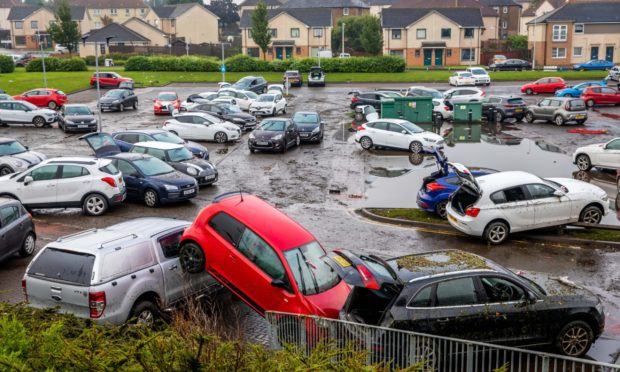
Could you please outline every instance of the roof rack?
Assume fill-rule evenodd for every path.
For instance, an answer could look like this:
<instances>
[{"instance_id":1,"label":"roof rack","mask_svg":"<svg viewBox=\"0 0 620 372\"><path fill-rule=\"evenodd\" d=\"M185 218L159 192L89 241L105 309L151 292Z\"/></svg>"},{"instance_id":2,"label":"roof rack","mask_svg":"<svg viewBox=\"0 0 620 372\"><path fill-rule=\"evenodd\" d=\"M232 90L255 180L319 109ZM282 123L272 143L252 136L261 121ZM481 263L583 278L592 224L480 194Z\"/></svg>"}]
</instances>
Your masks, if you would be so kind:
<instances>
[{"instance_id":1,"label":"roof rack","mask_svg":"<svg viewBox=\"0 0 620 372\"><path fill-rule=\"evenodd\" d=\"M59 242L61 242L65 240L70 238L74 238L79 236L89 234L97 231L97 228L92 228L86 230L71 234L59 237L56 241Z\"/></svg>"},{"instance_id":2,"label":"roof rack","mask_svg":"<svg viewBox=\"0 0 620 372\"><path fill-rule=\"evenodd\" d=\"M100 243L99 248L100 249L104 248L104 245L120 240L130 237L133 239L139 238L138 237L138 235L131 233L133 234L130 234L119 237Z\"/></svg>"}]
</instances>

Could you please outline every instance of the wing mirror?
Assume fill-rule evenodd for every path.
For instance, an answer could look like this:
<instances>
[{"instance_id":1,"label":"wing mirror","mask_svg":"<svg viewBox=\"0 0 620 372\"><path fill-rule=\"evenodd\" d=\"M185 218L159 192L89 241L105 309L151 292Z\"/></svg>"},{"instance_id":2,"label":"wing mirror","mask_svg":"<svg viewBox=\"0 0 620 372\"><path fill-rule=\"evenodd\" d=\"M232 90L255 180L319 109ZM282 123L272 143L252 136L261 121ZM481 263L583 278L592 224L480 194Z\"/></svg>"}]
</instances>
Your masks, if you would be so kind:
<instances>
[{"instance_id":1,"label":"wing mirror","mask_svg":"<svg viewBox=\"0 0 620 372\"><path fill-rule=\"evenodd\" d=\"M555 191L554 191L553 195L557 197L561 197L566 196L564 195L566 194L561 191L557 190Z\"/></svg>"},{"instance_id":2,"label":"wing mirror","mask_svg":"<svg viewBox=\"0 0 620 372\"><path fill-rule=\"evenodd\" d=\"M289 285L284 280L280 279L273 279L271 283L271 286L277 288L281 288L287 290L289 290Z\"/></svg>"},{"instance_id":3,"label":"wing mirror","mask_svg":"<svg viewBox=\"0 0 620 372\"><path fill-rule=\"evenodd\" d=\"M26 176L24 179L24 185L28 185L33 182L34 182L34 181L33 177L29 176Z\"/></svg>"},{"instance_id":4,"label":"wing mirror","mask_svg":"<svg viewBox=\"0 0 620 372\"><path fill-rule=\"evenodd\" d=\"M407 134L409 133L405 130L402 130L401 133L406 135Z\"/></svg>"},{"instance_id":5,"label":"wing mirror","mask_svg":"<svg viewBox=\"0 0 620 372\"><path fill-rule=\"evenodd\" d=\"M528 304L532 304L536 303L537 299L536 295L532 292L531 291L527 291L527 302Z\"/></svg>"}]
</instances>

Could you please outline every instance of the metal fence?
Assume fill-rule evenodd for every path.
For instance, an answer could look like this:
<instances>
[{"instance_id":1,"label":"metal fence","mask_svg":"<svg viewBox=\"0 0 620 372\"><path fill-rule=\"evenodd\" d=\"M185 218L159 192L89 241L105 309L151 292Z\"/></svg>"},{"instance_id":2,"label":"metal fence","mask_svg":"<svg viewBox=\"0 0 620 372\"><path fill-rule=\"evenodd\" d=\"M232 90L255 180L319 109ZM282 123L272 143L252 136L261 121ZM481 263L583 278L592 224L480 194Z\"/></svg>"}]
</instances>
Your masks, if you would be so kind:
<instances>
[{"instance_id":1,"label":"metal fence","mask_svg":"<svg viewBox=\"0 0 620 372\"><path fill-rule=\"evenodd\" d=\"M269 341L271 347L277 349L289 344L308 354L321 343L328 343L334 346L341 347L348 351L362 352L366 357L367 364L383 364L395 369L415 367L412 370L446 372L491 372L495 371L538 372L620 372L620 365L616 365L516 348L451 338L397 330L319 317L275 312L267 312L266 316L269 326Z\"/></svg>"}]
</instances>

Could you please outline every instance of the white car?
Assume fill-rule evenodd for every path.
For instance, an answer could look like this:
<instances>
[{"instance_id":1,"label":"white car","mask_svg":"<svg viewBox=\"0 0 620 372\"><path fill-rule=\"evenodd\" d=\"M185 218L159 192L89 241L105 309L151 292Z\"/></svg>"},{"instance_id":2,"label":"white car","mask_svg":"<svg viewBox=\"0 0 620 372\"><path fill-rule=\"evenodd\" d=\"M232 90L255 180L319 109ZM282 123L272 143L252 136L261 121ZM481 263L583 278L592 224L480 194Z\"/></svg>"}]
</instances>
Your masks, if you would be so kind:
<instances>
[{"instance_id":1,"label":"white car","mask_svg":"<svg viewBox=\"0 0 620 372\"><path fill-rule=\"evenodd\" d=\"M42 161L47 159L47 157L39 152L31 151L19 141L11 138L0 138L0 176L4 176L16 172L20 172L40 163Z\"/></svg>"},{"instance_id":2,"label":"white car","mask_svg":"<svg viewBox=\"0 0 620 372\"><path fill-rule=\"evenodd\" d=\"M599 187L588 183L570 178L552 178L544 179L529 173L520 171L499 172L474 178L469 170L461 164L449 164L460 179L462 185L451 197L446 209L449 223L458 230L468 235L483 237L491 244L499 244L505 241L510 233L566 224L580 221L597 225L609 210L607 193Z\"/></svg>"},{"instance_id":3,"label":"white car","mask_svg":"<svg viewBox=\"0 0 620 372\"><path fill-rule=\"evenodd\" d=\"M467 102L477 102L482 100L486 94L483 90L473 87L466 87L462 88L453 88L448 90L444 92L444 99L452 103Z\"/></svg>"},{"instance_id":4,"label":"white car","mask_svg":"<svg viewBox=\"0 0 620 372\"><path fill-rule=\"evenodd\" d=\"M56 111L45 108L40 108L26 101L10 100L0 101L0 124L7 124L11 123L20 124L32 124L36 127L39 128L50 125L58 120L58 115Z\"/></svg>"},{"instance_id":5,"label":"white car","mask_svg":"<svg viewBox=\"0 0 620 372\"><path fill-rule=\"evenodd\" d=\"M620 168L620 138L615 138L606 143L594 144L578 148L573 155L573 162L581 171L587 171L594 167L611 169L615 170Z\"/></svg>"},{"instance_id":6,"label":"white car","mask_svg":"<svg viewBox=\"0 0 620 372\"><path fill-rule=\"evenodd\" d=\"M612 79L610 80L619 81L620 83L620 66L614 66L608 72L608 76Z\"/></svg>"},{"instance_id":7,"label":"white car","mask_svg":"<svg viewBox=\"0 0 620 372\"><path fill-rule=\"evenodd\" d=\"M420 153L424 151L430 152L433 147L442 148L444 144L444 139L440 135L427 131L408 121L400 119L378 119L367 123L359 127L355 135L355 141L359 143L363 149L368 150L374 147L385 147L403 149L409 150L413 153Z\"/></svg>"},{"instance_id":8,"label":"white car","mask_svg":"<svg viewBox=\"0 0 620 372\"><path fill-rule=\"evenodd\" d=\"M287 102L285 98L279 93L270 92L272 93L268 93L259 95L257 99L250 105L249 110L250 114L257 115L270 115L274 116L280 113L280 112L286 114L286 110Z\"/></svg>"},{"instance_id":9,"label":"white car","mask_svg":"<svg viewBox=\"0 0 620 372\"><path fill-rule=\"evenodd\" d=\"M218 97L214 99L209 102L216 103L225 103L236 107L240 110L241 109L239 105L238 104L239 102L233 97Z\"/></svg>"},{"instance_id":10,"label":"white car","mask_svg":"<svg viewBox=\"0 0 620 372\"><path fill-rule=\"evenodd\" d=\"M267 88L267 93L273 92L271 93L277 93L284 94L285 92L285 88L283 84L269 84Z\"/></svg>"},{"instance_id":11,"label":"white car","mask_svg":"<svg viewBox=\"0 0 620 372\"><path fill-rule=\"evenodd\" d=\"M453 75L449 77L449 84L454 86L475 85L476 81L472 74L470 72L464 71L458 71L451 74Z\"/></svg>"},{"instance_id":12,"label":"white car","mask_svg":"<svg viewBox=\"0 0 620 372\"><path fill-rule=\"evenodd\" d=\"M241 137L241 132L238 126L229 122L220 119L207 113L195 112L178 114L165 122L162 128L186 140L213 141L220 143L224 143L237 140Z\"/></svg>"},{"instance_id":13,"label":"white car","mask_svg":"<svg viewBox=\"0 0 620 372\"><path fill-rule=\"evenodd\" d=\"M207 100L211 100L217 97L219 92L212 92L206 91L208 92L204 92L197 94L201 97Z\"/></svg>"},{"instance_id":14,"label":"white car","mask_svg":"<svg viewBox=\"0 0 620 372\"><path fill-rule=\"evenodd\" d=\"M451 120L453 117L453 112L450 107L446 106L444 102L445 100L443 94L439 91L435 89L422 86L412 86L407 89L406 95L415 97L424 96L428 96L432 97L433 108L433 112L434 116L441 116L443 120Z\"/></svg>"},{"instance_id":15,"label":"white car","mask_svg":"<svg viewBox=\"0 0 620 372\"><path fill-rule=\"evenodd\" d=\"M466 71L471 73L475 80L475 85L484 85L489 86L491 82L491 79L488 73L484 68L478 67L471 67L466 69Z\"/></svg>"},{"instance_id":16,"label":"white car","mask_svg":"<svg viewBox=\"0 0 620 372\"><path fill-rule=\"evenodd\" d=\"M249 91L243 91L227 88L228 89L223 89L218 92L217 98L234 98L235 102L234 104L238 106L243 110L248 111L250 106L258 97L256 93Z\"/></svg>"},{"instance_id":17,"label":"white car","mask_svg":"<svg viewBox=\"0 0 620 372\"><path fill-rule=\"evenodd\" d=\"M111 160L86 157L64 157L45 160L37 165L22 172L0 177L0 196L9 197L19 200L27 208L32 209L55 208L82 208L86 215L97 216L104 214L110 206L121 203L126 198L126 190L121 171L112 165Z\"/></svg>"}]
</instances>

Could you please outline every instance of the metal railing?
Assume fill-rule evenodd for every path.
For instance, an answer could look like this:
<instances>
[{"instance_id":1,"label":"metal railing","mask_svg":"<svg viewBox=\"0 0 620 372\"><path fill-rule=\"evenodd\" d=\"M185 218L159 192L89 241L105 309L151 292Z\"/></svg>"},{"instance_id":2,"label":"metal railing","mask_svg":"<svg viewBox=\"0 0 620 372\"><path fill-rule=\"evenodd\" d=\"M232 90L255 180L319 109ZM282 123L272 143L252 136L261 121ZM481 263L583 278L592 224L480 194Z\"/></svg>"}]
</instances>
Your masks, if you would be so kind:
<instances>
[{"instance_id":1,"label":"metal railing","mask_svg":"<svg viewBox=\"0 0 620 372\"><path fill-rule=\"evenodd\" d=\"M363 353L367 358L366 363L370 365L381 363L395 369L413 367L412 370L446 372L491 372L495 371L510 372L620 372L620 366L588 360L561 356L548 353L478 342L398 330L313 316L275 312L267 312L266 317L269 327L269 339L270 347L277 349L290 344L308 355L320 343L327 343L350 351Z\"/></svg>"}]
</instances>

